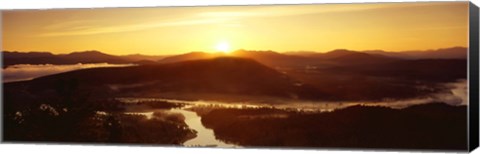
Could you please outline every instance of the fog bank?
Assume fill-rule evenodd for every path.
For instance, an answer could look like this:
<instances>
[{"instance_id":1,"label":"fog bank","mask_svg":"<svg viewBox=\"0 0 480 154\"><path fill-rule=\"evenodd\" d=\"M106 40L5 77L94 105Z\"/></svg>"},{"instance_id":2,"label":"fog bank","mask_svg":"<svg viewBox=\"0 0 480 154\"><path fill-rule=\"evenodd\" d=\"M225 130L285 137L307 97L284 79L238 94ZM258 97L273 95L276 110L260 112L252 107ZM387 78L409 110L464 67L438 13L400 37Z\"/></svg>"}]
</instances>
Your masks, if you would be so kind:
<instances>
[{"instance_id":1,"label":"fog bank","mask_svg":"<svg viewBox=\"0 0 480 154\"><path fill-rule=\"evenodd\" d=\"M41 64L37 65L27 64L23 64L13 65L6 68L2 69L3 82L12 82L17 81L30 80L39 77L54 74L71 71L75 70L91 68L106 67L120 67L131 66L134 64L114 64L102 63L98 63L84 64L80 63L78 64L59 65L47 64Z\"/></svg>"}]
</instances>

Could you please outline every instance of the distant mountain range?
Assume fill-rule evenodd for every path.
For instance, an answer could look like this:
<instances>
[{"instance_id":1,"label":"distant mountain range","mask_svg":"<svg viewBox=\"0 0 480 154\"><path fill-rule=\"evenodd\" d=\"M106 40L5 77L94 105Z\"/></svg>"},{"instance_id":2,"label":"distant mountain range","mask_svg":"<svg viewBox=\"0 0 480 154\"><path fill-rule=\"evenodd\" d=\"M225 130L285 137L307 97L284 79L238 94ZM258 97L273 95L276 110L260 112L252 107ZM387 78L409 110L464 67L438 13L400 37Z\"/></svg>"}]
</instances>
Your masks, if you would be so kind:
<instances>
[{"instance_id":1,"label":"distant mountain range","mask_svg":"<svg viewBox=\"0 0 480 154\"><path fill-rule=\"evenodd\" d=\"M134 55L118 56L106 54L99 51L90 51L74 52L67 54L60 54L56 55L49 52L20 52L12 51L14 52L6 51L2 51L3 61L3 67L7 67L11 65L20 64L66 64L89 63L100 63L123 64L129 63L142 64L154 63L165 56L149 56L137 54Z\"/></svg>"},{"instance_id":2,"label":"distant mountain range","mask_svg":"<svg viewBox=\"0 0 480 154\"><path fill-rule=\"evenodd\" d=\"M312 66L322 67L340 65L365 65L389 63L404 60L435 59L467 59L467 48L459 47L454 47L452 48L423 51L388 52L379 50L371 51L357 51L342 49L333 50L325 53L311 52L292 52L280 53L272 51L256 51L238 50L228 54L218 53L193 52L184 54L167 57L159 61L161 63L169 63L189 60L208 59L225 56L248 58L253 59L271 67L296 67Z\"/></svg>"},{"instance_id":3,"label":"distant mountain range","mask_svg":"<svg viewBox=\"0 0 480 154\"><path fill-rule=\"evenodd\" d=\"M373 55L380 55L394 58L409 59L467 59L467 53L468 49L464 47L452 47L450 48L443 48L432 50L423 50L401 51L394 51L374 50L356 51L352 50L340 49L334 50L326 53L322 53L307 51L289 52L284 53L290 55L305 56L328 57L336 57L354 53L363 53ZM332 52L335 53L336 54L332 54Z\"/></svg>"},{"instance_id":4,"label":"distant mountain range","mask_svg":"<svg viewBox=\"0 0 480 154\"><path fill-rule=\"evenodd\" d=\"M214 53L198 52L194 52L173 56L164 58L158 62L163 63L168 63L184 61L188 60L192 60L209 59L221 57L236 57L253 59L261 63L272 67L285 66L299 65L303 65L315 59L304 57L287 55L271 51L254 51L238 50L228 54L222 53Z\"/></svg>"},{"instance_id":5,"label":"distant mountain range","mask_svg":"<svg viewBox=\"0 0 480 154\"><path fill-rule=\"evenodd\" d=\"M357 51L342 49L338 49L324 53L303 51L305 52L288 52L282 53L270 51L238 50L228 54L222 53L192 52L184 54L169 56L151 56L138 54L122 56L118 56L106 54L99 51L91 51L75 52L68 54L60 54L56 55L48 52L17 52L3 51L4 67L17 64L65 64L88 63L102 63L123 64L127 63L142 64L169 63L191 60L208 59L220 57L232 57L251 58L269 66L277 67L292 66L302 66L316 64L339 64L343 65L352 64L371 64L389 62L401 59L467 59L467 48L461 47L453 47L443 49L420 51L413 51L391 52L380 50Z\"/></svg>"},{"instance_id":6,"label":"distant mountain range","mask_svg":"<svg viewBox=\"0 0 480 154\"><path fill-rule=\"evenodd\" d=\"M164 58L158 62L163 63L169 63L190 60L208 59L220 57L237 57L253 59L266 65L274 68L279 67L303 67L309 65L320 65L324 66L335 65L366 64L388 62L398 60L397 58L393 58L381 55L371 54L364 53L344 50L336 50L326 53L313 53L309 55L294 55L284 54L272 51L256 51L238 50L228 54L217 53L193 52Z\"/></svg>"},{"instance_id":7,"label":"distant mountain range","mask_svg":"<svg viewBox=\"0 0 480 154\"><path fill-rule=\"evenodd\" d=\"M97 68L78 70L36 78L28 81L4 83L6 91L12 96L25 90L33 95L48 96L62 85L79 85L82 91L88 92L92 95L110 97L114 96L127 97L157 97L177 99L203 99L208 100L233 99L244 96L252 96L310 100L336 100L341 101L350 100L381 101L385 99L399 99L414 98L438 92L444 90L442 83L455 82L461 79L466 79L467 69L467 59L408 59L394 58L386 56L341 50L305 56L283 54L270 51L244 51L240 50L229 54L213 54L198 52L168 57L151 64L123 67ZM104 59L121 60L95 52L86 52L97 56L97 61ZM63 55L59 57L76 57L77 62L89 56L78 56L79 53L74 53L69 56Z\"/></svg>"}]
</instances>

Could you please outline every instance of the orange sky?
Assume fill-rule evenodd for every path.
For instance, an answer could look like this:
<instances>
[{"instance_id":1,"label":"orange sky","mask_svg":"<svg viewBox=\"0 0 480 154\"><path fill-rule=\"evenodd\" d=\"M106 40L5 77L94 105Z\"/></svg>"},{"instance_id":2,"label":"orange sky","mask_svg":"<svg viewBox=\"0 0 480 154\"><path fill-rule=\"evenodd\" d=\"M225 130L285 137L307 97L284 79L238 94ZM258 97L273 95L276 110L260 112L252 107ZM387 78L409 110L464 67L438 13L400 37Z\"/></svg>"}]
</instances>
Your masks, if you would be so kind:
<instances>
[{"instance_id":1,"label":"orange sky","mask_svg":"<svg viewBox=\"0 0 480 154\"><path fill-rule=\"evenodd\" d=\"M425 3L330 4L310 5L280 5L246 6L180 7L136 8L92 9L23 10L11 11L2 11L2 38L3 50L15 51L50 51L54 53L68 53L73 51L96 50L111 54L121 55L137 53L153 55L163 55L176 54L194 51L215 51L218 44L227 42L231 49L240 49L286 51L317 51L322 52L340 48L346 49L359 50L381 49L391 51L436 49L457 46L468 46L468 2L431 2Z\"/></svg>"}]
</instances>

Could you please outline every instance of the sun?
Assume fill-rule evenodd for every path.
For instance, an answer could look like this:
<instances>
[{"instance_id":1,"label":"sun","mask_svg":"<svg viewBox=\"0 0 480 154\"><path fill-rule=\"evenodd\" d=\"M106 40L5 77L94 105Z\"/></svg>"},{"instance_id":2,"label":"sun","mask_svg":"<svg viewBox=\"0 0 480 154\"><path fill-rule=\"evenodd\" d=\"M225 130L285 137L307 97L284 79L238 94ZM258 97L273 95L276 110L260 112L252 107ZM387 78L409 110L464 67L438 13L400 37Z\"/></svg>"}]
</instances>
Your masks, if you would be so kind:
<instances>
[{"instance_id":1,"label":"sun","mask_svg":"<svg viewBox=\"0 0 480 154\"><path fill-rule=\"evenodd\" d=\"M224 53L229 53L231 51L230 46L230 44L228 42L224 41L217 43L215 47L216 50L219 51L223 52Z\"/></svg>"}]
</instances>

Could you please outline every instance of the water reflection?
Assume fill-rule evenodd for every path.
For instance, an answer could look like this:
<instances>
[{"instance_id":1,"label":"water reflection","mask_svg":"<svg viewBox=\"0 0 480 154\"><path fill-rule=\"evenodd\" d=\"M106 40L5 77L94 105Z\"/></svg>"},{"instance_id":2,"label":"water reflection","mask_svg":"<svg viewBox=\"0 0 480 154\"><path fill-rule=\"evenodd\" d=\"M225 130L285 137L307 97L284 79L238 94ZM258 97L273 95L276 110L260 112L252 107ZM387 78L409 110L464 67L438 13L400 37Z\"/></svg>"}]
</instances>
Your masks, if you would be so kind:
<instances>
[{"instance_id":1,"label":"water reflection","mask_svg":"<svg viewBox=\"0 0 480 154\"><path fill-rule=\"evenodd\" d=\"M126 109L129 111L124 112L124 114L131 115L142 115L146 117L146 119L152 119L163 120L168 119L174 117L180 117L182 121L184 121L189 128L196 131L196 137L193 138L187 141L182 145L187 146L196 146L219 147L240 147L233 144L229 144L222 141L216 139L213 130L205 127L201 122L201 117L197 115L197 113L190 111L187 106L186 108L178 108L167 110L169 109L153 109L149 111L144 110L144 109L136 111L133 109ZM106 114L108 113L102 112L97 112L97 114Z\"/></svg>"},{"instance_id":2,"label":"water reflection","mask_svg":"<svg viewBox=\"0 0 480 154\"><path fill-rule=\"evenodd\" d=\"M216 139L213 130L205 127L203 125L201 122L201 117L196 114L195 112L184 109L173 109L170 111L183 114L185 117L185 122L188 126L189 128L194 129L197 133L197 137L187 141L182 145L187 146L203 146L222 147L240 147L235 145L226 143L222 141Z\"/></svg>"}]
</instances>

